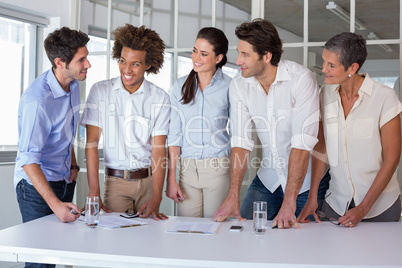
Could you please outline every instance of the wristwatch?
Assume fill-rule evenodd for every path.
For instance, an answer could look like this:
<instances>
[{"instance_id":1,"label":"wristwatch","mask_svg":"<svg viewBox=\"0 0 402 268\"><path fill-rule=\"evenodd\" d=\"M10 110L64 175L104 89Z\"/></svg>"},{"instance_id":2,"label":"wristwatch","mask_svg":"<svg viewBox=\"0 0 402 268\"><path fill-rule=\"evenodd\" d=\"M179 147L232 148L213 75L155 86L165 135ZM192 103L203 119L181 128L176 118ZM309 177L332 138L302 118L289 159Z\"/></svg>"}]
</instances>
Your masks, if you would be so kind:
<instances>
[{"instance_id":1,"label":"wristwatch","mask_svg":"<svg viewBox=\"0 0 402 268\"><path fill-rule=\"evenodd\" d=\"M77 165L71 165L71 168L69 169L77 169L79 173L80 170L80 167Z\"/></svg>"}]
</instances>

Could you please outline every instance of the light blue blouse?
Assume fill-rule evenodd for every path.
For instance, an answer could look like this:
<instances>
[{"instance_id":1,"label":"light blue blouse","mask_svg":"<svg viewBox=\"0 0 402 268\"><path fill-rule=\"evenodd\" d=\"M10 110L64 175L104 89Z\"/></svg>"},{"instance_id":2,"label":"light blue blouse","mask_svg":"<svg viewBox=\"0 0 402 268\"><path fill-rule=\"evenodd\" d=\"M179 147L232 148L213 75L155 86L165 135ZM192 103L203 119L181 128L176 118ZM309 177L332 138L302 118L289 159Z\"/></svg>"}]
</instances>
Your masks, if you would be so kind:
<instances>
[{"instance_id":1,"label":"light blue blouse","mask_svg":"<svg viewBox=\"0 0 402 268\"><path fill-rule=\"evenodd\" d=\"M182 87L188 76L180 77L174 84L170 95L171 99L171 115L168 138L168 146L177 146L181 147L181 157L192 159L203 159L228 156L231 149L228 128L230 111L229 96L229 86L231 78L222 72L220 68L215 72L210 84L202 92L198 87L194 101L184 105L181 100L182 96Z\"/></svg>"}]
</instances>

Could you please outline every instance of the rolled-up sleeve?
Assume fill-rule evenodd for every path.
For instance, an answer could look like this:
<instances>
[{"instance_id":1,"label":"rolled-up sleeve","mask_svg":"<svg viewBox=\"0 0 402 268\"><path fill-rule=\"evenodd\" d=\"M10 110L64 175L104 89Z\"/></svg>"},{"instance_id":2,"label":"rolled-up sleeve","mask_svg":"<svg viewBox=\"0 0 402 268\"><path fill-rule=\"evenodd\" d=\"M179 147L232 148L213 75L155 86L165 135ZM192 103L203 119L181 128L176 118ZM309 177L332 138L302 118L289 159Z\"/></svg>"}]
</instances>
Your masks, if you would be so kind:
<instances>
[{"instance_id":1,"label":"rolled-up sleeve","mask_svg":"<svg viewBox=\"0 0 402 268\"><path fill-rule=\"evenodd\" d=\"M152 136L159 136L168 135L170 118L171 108L169 96L166 94L162 95L164 96L161 103L153 104L152 111L152 113L156 113L150 117L155 118L155 122L154 127L152 131Z\"/></svg>"},{"instance_id":2,"label":"rolled-up sleeve","mask_svg":"<svg viewBox=\"0 0 402 268\"><path fill-rule=\"evenodd\" d=\"M171 109L170 115L169 134L168 132L167 142L168 146L176 146L183 147L183 131L182 129L184 118L183 114L180 112L179 105L179 101L181 98L180 89L177 81L176 81L172 89L172 91L170 95Z\"/></svg>"},{"instance_id":3,"label":"rolled-up sleeve","mask_svg":"<svg viewBox=\"0 0 402 268\"><path fill-rule=\"evenodd\" d=\"M315 145L318 141L317 137L319 124L319 92L317 83L313 73L309 72L302 76L298 82L294 96L295 96L295 105L292 111L292 130L291 147L304 150L312 151Z\"/></svg>"},{"instance_id":4,"label":"rolled-up sleeve","mask_svg":"<svg viewBox=\"0 0 402 268\"><path fill-rule=\"evenodd\" d=\"M100 107L101 103L99 96L98 88L96 84L94 85L93 85L91 89L86 102L84 108L80 123L81 126L86 127L86 125L90 125L102 128L102 118L101 114L102 110Z\"/></svg>"},{"instance_id":5,"label":"rolled-up sleeve","mask_svg":"<svg viewBox=\"0 0 402 268\"><path fill-rule=\"evenodd\" d=\"M402 105L400 101L398 99L394 90L386 92L389 94L389 97L385 99L380 117L380 128L381 128L395 117L401 113L402 109Z\"/></svg>"},{"instance_id":6,"label":"rolled-up sleeve","mask_svg":"<svg viewBox=\"0 0 402 268\"><path fill-rule=\"evenodd\" d=\"M247 107L244 102L244 98L242 98L238 87L236 83L232 79L229 90L230 102L231 126L232 135L231 138L231 148L238 147L251 151L252 151L254 147L254 142L252 138L252 121L251 116Z\"/></svg>"},{"instance_id":7,"label":"rolled-up sleeve","mask_svg":"<svg viewBox=\"0 0 402 268\"><path fill-rule=\"evenodd\" d=\"M40 161L42 150L46 143L48 137L51 130L51 123L46 111L38 102L31 102L25 104L22 111L21 118L20 134L19 145L19 156L17 159L17 165L22 166L30 164L41 164Z\"/></svg>"}]
</instances>

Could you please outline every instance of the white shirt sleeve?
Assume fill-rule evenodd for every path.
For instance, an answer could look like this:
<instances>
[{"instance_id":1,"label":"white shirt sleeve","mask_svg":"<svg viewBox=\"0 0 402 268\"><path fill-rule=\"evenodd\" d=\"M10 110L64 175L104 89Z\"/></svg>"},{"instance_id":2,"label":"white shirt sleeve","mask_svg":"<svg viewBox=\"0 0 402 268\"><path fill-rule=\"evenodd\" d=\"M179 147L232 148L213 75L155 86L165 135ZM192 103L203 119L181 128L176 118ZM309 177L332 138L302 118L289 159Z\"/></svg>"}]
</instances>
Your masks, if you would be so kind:
<instances>
[{"instance_id":1,"label":"white shirt sleeve","mask_svg":"<svg viewBox=\"0 0 402 268\"><path fill-rule=\"evenodd\" d=\"M231 131L232 131L231 142L231 147L238 147L252 151L254 147L254 142L252 138L252 120L246 104L244 102L245 98L241 97L240 90L238 84L234 78L231 82L229 89L230 105L230 109L232 126Z\"/></svg>"},{"instance_id":2,"label":"white shirt sleeve","mask_svg":"<svg viewBox=\"0 0 402 268\"><path fill-rule=\"evenodd\" d=\"M86 101L81 119L80 125L86 127L86 125L92 125L97 127L102 128L102 120L100 104L101 102L99 95L99 89L96 83L91 88L90 92Z\"/></svg>"},{"instance_id":3,"label":"white shirt sleeve","mask_svg":"<svg viewBox=\"0 0 402 268\"><path fill-rule=\"evenodd\" d=\"M295 99L295 105L292 111L292 130L291 147L304 150L312 151L315 145L318 141L317 137L318 133L319 119L319 91L317 83L313 73L309 72L300 78L295 91L294 97Z\"/></svg>"},{"instance_id":4,"label":"white shirt sleeve","mask_svg":"<svg viewBox=\"0 0 402 268\"><path fill-rule=\"evenodd\" d=\"M168 135L169 126L170 118L170 109L171 111L169 95L164 93L163 96L162 101L159 103L152 104L152 113L154 113L155 122L154 125L152 132L152 137L156 136L167 135Z\"/></svg>"}]
</instances>

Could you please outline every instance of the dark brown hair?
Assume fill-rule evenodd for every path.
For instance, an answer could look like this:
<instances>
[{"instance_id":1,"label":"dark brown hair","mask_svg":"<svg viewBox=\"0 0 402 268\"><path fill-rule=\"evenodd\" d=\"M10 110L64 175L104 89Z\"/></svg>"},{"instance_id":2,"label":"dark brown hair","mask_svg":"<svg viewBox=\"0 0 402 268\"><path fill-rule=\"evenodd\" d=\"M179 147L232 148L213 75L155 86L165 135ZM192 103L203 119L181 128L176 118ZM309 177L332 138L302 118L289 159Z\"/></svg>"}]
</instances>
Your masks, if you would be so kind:
<instances>
[{"instance_id":1,"label":"dark brown hair","mask_svg":"<svg viewBox=\"0 0 402 268\"><path fill-rule=\"evenodd\" d=\"M85 46L88 42L90 40L87 34L83 32L71 29L67 27L63 27L56 30L48 35L44 42L44 47L47 55L52 65L52 67L56 69L57 67L54 61L55 58L59 58L68 66L71 61L74 57L78 49Z\"/></svg>"},{"instance_id":2,"label":"dark brown hair","mask_svg":"<svg viewBox=\"0 0 402 268\"><path fill-rule=\"evenodd\" d=\"M270 22L266 20L258 18L253 20L252 22L246 22L236 27L235 33L237 37L241 40L245 41L253 45L254 51L260 55L260 59L268 52L272 53L271 65L278 66L281 56L283 52L282 47L282 42L276 29L274 25Z\"/></svg>"},{"instance_id":3,"label":"dark brown hair","mask_svg":"<svg viewBox=\"0 0 402 268\"><path fill-rule=\"evenodd\" d=\"M139 27L136 27L130 24L126 24L125 26L119 27L113 32L115 41L113 48L113 58L119 60L121 56L121 54L123 47L127 47L133 50L144 51L146 52L146 65L152 66L145 72L150 73L157 74L162 66L164 61L164 56L165 43L156 32L143 26Z\"/></svg>"},{"instance_id":4,"label":"dark brown hair","mask_svg":"<svg viewBox=\"0 0 402 268\"><path fill-rule=\"evenodd\" d=\"M216 57L222 53L223 57L222 59L216 66L217 69L225 65L227 61L228 41L223 31L219 29L212 27L205 27L199 31L196 39L204 39L208 41L208 43L212 45ZM184 104L190 103L190 102L194 101L197 89L197 82L196 77L197 73L193 69L188 76L182 88L182 97L180 101Z\"/></svg>"}]
</instances>

